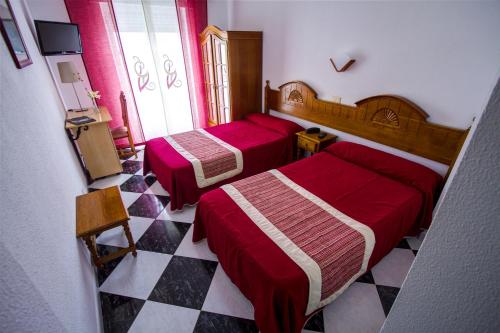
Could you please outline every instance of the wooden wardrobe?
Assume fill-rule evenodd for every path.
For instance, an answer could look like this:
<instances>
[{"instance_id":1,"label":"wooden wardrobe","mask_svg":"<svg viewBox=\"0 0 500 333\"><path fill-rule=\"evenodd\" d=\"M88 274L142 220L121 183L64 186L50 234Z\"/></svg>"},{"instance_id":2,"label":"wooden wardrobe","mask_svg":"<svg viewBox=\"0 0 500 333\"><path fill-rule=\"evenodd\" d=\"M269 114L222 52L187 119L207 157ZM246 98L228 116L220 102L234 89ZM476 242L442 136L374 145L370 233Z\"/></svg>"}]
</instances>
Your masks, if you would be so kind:
<instances>
[{"instance_id":1,"label":"wooden wardrobe","mask_svg":"<svg viewBox=\"0 0 500 333\"><path fill-rule=\"evenodd\" d=\"M200 38L208 112L208 125L212 126L242 119L245 115L250 113L261 112L262 94L262 41L263 33L258 31L223 31L214 26L209 26L200 34Z\"/></svg>"}]
</instances>

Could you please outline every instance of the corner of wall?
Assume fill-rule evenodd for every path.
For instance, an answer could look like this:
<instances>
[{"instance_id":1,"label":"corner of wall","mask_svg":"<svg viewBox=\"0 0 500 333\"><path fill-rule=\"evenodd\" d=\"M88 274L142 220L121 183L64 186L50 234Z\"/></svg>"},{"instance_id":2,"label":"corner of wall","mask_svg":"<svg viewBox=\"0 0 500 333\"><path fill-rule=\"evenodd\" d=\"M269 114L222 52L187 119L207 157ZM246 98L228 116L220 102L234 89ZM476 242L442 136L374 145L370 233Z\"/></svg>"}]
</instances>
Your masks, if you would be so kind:
<instances>
[{"instance_id":1,"label":"corner of wall","mask_svg":"<svg viewBox=\"0 0 500 333\"><path fill-rule=\"evenodd\" d=\"M462 331L495 332L500 330L497 310L498 300L498 282L490 277L500 275L500 262L498 262L500 225L497 220L500 213L498 185L500 181L500 153L498 146L500 135L497 125L500 121L500 80L499 78L484 110L470 133L467 144L449 182L425 239L381 331L386 332L417 331L425 332Z\"/></svg>"}]
</instances>

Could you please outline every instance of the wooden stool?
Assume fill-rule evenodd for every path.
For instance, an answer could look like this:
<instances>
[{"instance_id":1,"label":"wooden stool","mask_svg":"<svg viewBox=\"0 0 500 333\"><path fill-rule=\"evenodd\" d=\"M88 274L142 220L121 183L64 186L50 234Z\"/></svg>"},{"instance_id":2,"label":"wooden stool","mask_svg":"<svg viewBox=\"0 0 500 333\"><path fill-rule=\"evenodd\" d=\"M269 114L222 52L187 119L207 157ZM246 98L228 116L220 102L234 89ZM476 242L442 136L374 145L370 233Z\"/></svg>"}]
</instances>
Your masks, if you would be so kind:
<instances>
[{"instance_id":1,"label":"wooden stool","mask_svg":"<svg viewBox=\"0 0 500 333\"><path fill-rule=\"evenodd\" d=\"M129 215L123 203L118 186L115 186L78 196L76 199L76 236L83 239L90 251L94 264L98 267L102 267L104 263L130 252L135 256L137 256L136 248L128 225ZM95 239L97 234L122 225L129 243L129 247L120 250L103 257L98 257Z\"/></svg>"}]
</instances>

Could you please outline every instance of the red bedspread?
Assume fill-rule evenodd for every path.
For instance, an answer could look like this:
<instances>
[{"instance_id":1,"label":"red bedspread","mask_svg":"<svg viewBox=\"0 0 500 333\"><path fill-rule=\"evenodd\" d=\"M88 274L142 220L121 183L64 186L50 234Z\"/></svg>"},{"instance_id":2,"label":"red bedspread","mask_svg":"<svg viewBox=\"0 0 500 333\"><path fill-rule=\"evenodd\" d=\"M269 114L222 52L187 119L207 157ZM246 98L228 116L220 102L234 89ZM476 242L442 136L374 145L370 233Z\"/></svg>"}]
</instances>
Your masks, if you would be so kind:
<instances>
[{"instance_id":1,"label":"red bedspread","mask_svg":"<svg viewBox=\"0 0 500 333\"><path fill-rule=\"evenodd\" d=\"M269 169L281 166L291 161L293 156L293 144L296 132L303 130L300 126L288 121L269 116L259 114L248 117L253 121L243 120L204 129L209 133L215 136L241 151L243 155L243 171L238 175L204 188L198 188L192 164L177 152L163 137L150 140L146 143L143 174L153 171L160 183L170 195L171 210L181 209L184 204L193 204L197 202L202 194L221 185L262 172Z\"/></svg>"},{"instance_id":2,"label":"red bedspread","mask_svg":"<svg viewBox=\"0 0 500 333\"><path fill-rule=\"evenodd\" d=\"M202 196L198 206L195 219L193 241L197 241L207 237L210 249L217 255L224 270L231 279L254 305L256 322L261 332L300 332L307 318L305 314L308 298L308 279L302 269L296 264L268 237L263 233L222 189L217 189ZM345 214L371 228L375 235L375 246L368 265L368 270L387 254L408 232L418 220L423 204L425 194L416 188L405 184L341 159L328 152L323 152L306 159L290 164L279 169L285 176Z\"/></svg>"}]
</instances>

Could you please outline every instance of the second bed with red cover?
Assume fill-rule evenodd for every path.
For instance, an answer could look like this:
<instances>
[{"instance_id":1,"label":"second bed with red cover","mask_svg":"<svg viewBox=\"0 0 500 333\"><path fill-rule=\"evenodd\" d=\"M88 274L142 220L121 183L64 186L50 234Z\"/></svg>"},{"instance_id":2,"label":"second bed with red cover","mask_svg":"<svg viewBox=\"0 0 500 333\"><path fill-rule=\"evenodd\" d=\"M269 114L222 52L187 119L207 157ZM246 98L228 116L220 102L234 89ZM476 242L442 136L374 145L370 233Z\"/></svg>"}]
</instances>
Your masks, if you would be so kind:
<instances>
[{"instance_id":1,"label":"second bed with red cover","mask_svg":"<svg viewBox=\"0 0 500 333\"><path fill-rule=\"evenodd\" d=\"M311 309L311 277L300 263L292 259L293 255L285 252L275 239L271 239L261 225L255 222L255 216L264 216L269 220L275 219L275 226L288 236L294 234L294 239L305 244L299 251L308 251L309 256L320 258L321 274L337 275L346 287L360 274L368 270L392 250L404 236L429 225L434 201L442 181L441 177L430 169L395 156L353 143L341 142L330 146L326 150L311 157L285 166L273 171L254 176L206 193L201 197L195 217L193 242L207 237L209 247L216 254L225 272L254 306L256 323L261 332L300 332L308 317L326 303L319 303ZM336 216L345 214L344 221L351 219L366 229L365 237L350 237L354 234L338 228L329 228L324 224L315 224L321 211L311 213L316 203L305 203L311 208L297 209L292 205L280 214L291 217L283 220L274 212L283 200L284 192L273 194L281 184L274 178L282 178L296 188L297 193L316 198L318 205L326 205L338 212ZM328 258L321 258L332 246L337 248L328 255L344 265L335 267ZM297 207L305 204L292 193L285 195L297 201ZM235 190L236 196L246 196L242 201L235 201L230 189ZM317 243L318 249L307 249L308 243ZM330 291L340 293L344 289L336 287ZM363 250L367 261L362 268ZM321 292L335 284L323 285ZM310 228L319 228L312 233ZM317 250L327 243L322 251ZM353 272L344 272L348 267ZM302 239L307 236L315 240Z\"/></svg>"}]
</instances>

